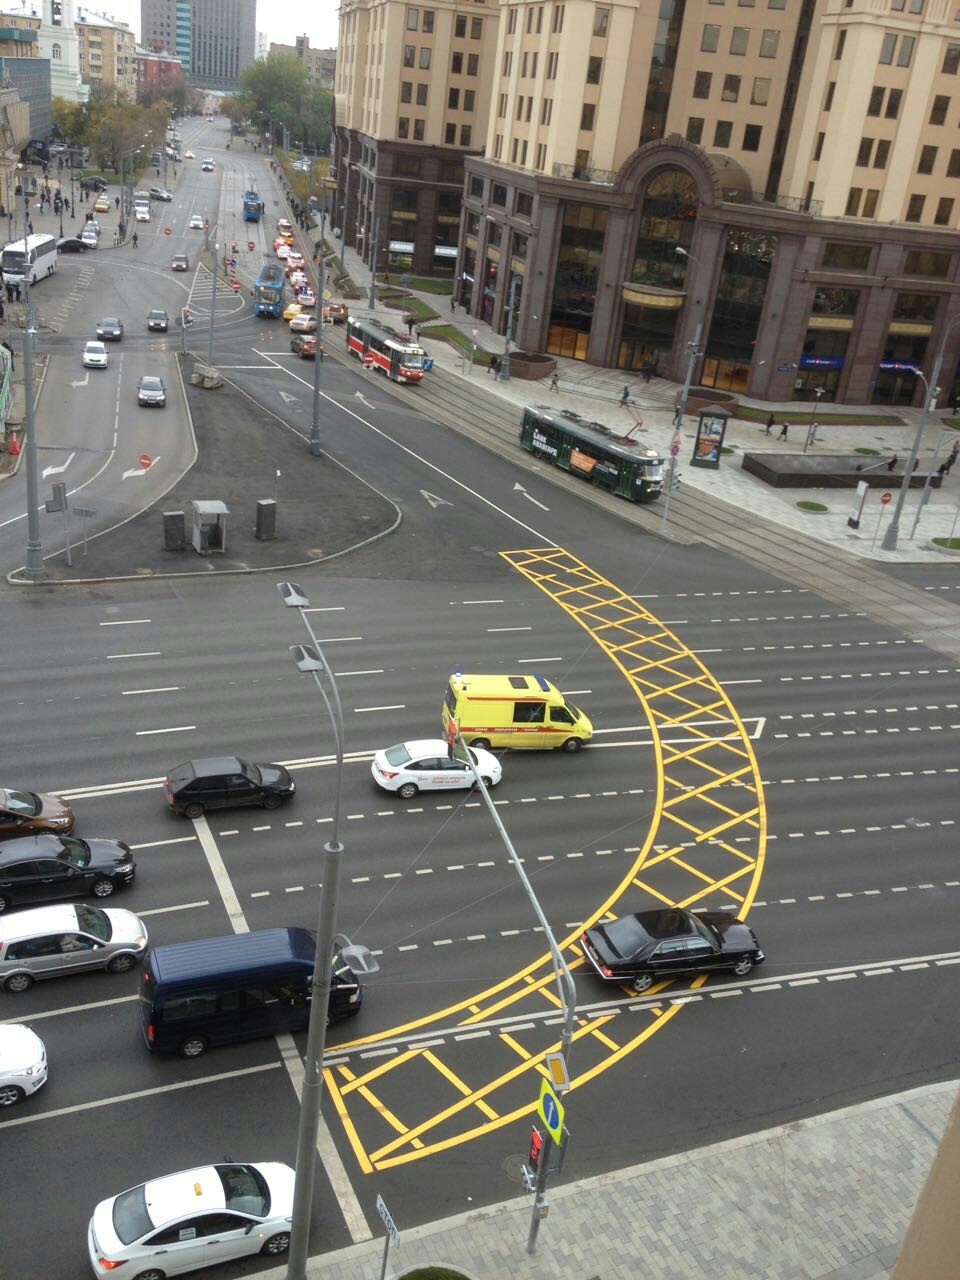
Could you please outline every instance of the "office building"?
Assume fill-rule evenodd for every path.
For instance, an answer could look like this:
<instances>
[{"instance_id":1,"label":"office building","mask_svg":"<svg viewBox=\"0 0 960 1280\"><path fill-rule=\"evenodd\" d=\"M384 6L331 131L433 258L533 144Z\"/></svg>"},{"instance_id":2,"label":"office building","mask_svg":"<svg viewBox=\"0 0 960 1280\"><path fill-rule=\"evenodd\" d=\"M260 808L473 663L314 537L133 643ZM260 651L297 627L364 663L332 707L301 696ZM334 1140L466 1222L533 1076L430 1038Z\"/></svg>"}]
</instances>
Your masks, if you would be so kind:
<instances>
[{"instance_id":1,"label":"office building","mask_svg":"<svg viewBox=\"0 0 960 1280\"><path fill-rule=\"evenodd\" d=\"M136 100L137 89L136 42L131 28L126 24L87 10L78 8L75 29L77 34L80 74L86 84L103 96L132 101Z\"/></svg>"},{"instance_id":2,"label":"office building","mask_svg":"<svg viewBox=\"0 0 960 1280\"><path fill-rule=\"evenodd\" d=\"M311 49L308 35L297 36L294 45L288 45L277 43L269 43L269 54L283 54L296 58L307 70L308 84L314 87L324 87L332 90L334 86L337 57L337 49Z\"/></svg>"},{"instance_id":3,"label":"office building","mask_svg":"<svg viewBox=\"0 0 960 1280\"><path fill-rule=\"evenodd\" d=\"M254 62L256 47L256 0L141 0L141 38L144 45L157 51L168 50L177 55L192 87L222 91L236 91L242 70Z\"/></svg>"}]
</instances>

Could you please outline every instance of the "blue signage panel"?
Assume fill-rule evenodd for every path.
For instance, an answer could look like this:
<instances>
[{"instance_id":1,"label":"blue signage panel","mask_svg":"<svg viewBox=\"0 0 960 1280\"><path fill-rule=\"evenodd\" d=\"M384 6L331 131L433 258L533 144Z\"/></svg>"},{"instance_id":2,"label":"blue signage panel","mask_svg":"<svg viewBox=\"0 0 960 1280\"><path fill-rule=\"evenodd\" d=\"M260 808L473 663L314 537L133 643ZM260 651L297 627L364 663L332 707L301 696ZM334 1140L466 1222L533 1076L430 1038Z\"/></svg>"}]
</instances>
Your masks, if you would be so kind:
<instances>
[{"instance_id":1,"label":"blue signage panel","mask_svg":"<svg viewBox=\"0 0 960 1280\"><path fill-rule=\"evenodd\" d=\"M802 369L828 369L839 370L843 368L844 362L843 357L801 355L798 366Z\"/></svg>"}]
</instances>

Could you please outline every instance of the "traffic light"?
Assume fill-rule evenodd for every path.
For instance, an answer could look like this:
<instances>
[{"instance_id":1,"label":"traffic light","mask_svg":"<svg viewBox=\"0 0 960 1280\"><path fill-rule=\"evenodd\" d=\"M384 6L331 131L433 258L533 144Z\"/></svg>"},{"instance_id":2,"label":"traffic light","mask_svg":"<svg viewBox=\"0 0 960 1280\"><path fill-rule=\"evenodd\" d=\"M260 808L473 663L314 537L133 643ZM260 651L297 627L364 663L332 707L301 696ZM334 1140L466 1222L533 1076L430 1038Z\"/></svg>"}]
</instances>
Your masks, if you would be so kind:
<instances>
[{"instance_id":1,"label":"traffic light","mask_svg":"<svg viewBox=\"0 0 960 1280\"><path fill-rule=\"evenodd\" d=\"M533 1172L538 1172L543 1146L543 1136L541 1132L536 1126L532 1126L531 1131L531 1137L529 1154L528 1158L530 1167Z\"/></svg>"},{"instance_id":2,"label":"traffic light","mask_svg":"<svg viewBox=\"0 0 960 1280\"><path fill-rule=\"evenodd\" d=\"M673 475L671 487L672 491L678 491L681 487L682 473L678 471Z\"/></svg>"}]
</instances>

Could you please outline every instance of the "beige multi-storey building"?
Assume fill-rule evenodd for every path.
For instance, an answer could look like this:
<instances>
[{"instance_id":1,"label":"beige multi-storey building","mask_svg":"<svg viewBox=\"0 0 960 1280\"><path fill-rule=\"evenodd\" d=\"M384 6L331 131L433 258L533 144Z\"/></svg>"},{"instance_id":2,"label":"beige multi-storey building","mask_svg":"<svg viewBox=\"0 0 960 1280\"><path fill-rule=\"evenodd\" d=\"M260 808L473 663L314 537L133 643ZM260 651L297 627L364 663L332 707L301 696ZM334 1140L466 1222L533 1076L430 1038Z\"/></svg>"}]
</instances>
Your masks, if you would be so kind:
<instances>
[{"instance_id":1,"label":"beige multi-storey building","mask_svg":"<svg viewBox=\"0 0 960 1280\"><path fill-rule=\"evenodd\" d=\"M457 275L458 297L469 310L506 332L510 294L516 303L514 331L521 346L633 371L648 365L680 378L697 340L695 375L702 383L769 397L910 403L922 394L916 373L944 354L944 392L953 393L960 336L960 137L960 9L950 0L575 0L501 4L491 71L477 86L475 152L466 157ZM345 183L345 164L358 164L362 184L365 158L404 138L404 163L421 164L459 119L443 95L451 83L447 61L436 58L418 89L430 102L419 136L401 135L402 37L384 40L381 14L424 13L389 0L384 5L346 5L340 29L351 36L337 84L337 178Z\"/></svg>"},{"instance_id":2,"label":"beige multi-storey building","mask_svg":"<svg viewBox=\"0 0 960 1280\"><path fill-rule=\"evenodd\" d=\"M337 49L312 49L307 35L297 36L293 45L270 42L269 47L269 54L283 54L296 58L305 68L310 86L332 89L334 85L337 56Z\"/></svg>"},{"instance_id":3,"label":"beige multi-storey building","mask_svg":"<svg viewBox=\"0 0 960 1280\"><path fill-rule=\"evenodd\" d=\"M80 74L84 82L97 91L112 98L135 101L137 96L137 76L136 43L133 31L128 25L94 12L78 9L75 25L79 48Z\"/></svg>"}]
</instances>

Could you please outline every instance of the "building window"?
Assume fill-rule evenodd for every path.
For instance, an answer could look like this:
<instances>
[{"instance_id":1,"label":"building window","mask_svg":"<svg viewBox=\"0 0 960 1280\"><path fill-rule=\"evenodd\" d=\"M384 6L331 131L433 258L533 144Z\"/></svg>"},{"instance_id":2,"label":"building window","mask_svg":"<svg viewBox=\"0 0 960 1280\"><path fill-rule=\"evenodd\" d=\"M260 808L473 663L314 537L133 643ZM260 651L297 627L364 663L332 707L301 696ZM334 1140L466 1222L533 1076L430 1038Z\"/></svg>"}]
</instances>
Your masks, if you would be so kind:
<instances>
[{"instance_id":1,"label":"building window","mask_svg":"<svg viewBox=\"0 0 960 1280\"><path fill-rule=\"evenodd\" d=\"M545 79L554 80L557 74L559 56L558 52L554 51L547 54L547 62Z\"/></svg>"},{"instance_id":2,"label":"building window","mask_svg":"<svg viewBox=\"0 0 960 1280\"><path fill-rule=\"evenodd\" d=\"M857 216L862 196L862 188L852 187L849 191L845 212L846 216Z\"/></svg>"},{"instance_id":3,"label":"building window","mask_svg":"<svg viewBox=\"0 0 960 1280\"><path fill-rule=\"evenodd\" d=\"M905 35L901 37L900 46L900 50L897 59L897 66L903 68L908 68L911 63L913 50L915 45L915 38L911 36Z\"/></svg>"},{"instance_id":4,"label":"building window","mask_svg":"<svg viewBox=\"0 0 960 1280\"><path fill-rule=\"evenodd\" d=\"M921 195L911 195L908 202L907 211L905 217L905 221L910 222L919 222L922 217L925 200L925 196Z\"/></svg>"},{"instance_id":5,"label":"building window","mask_svg":"<svg viewBox=\"0 0 960 1280\"><path fill-rule=\"evenodd\" d=\"M463 67L463 53L456 52L452 54L451 63L451 74L461 74ZM507 52L504 56L504 61L503 76L509 76L509 61L511 54Z\"/></svg>"},{"instance_id":6,"label":"building window","mask_svg":"<svg viewBox=\"0 0 960 1280\"><path fill-rule=\"evenodd\" d=\"M463 110L466 112L473 112L475 109L475 90L465 90L463 101Z\"/></svg>"},{"instance_id":7,"label":"building window","mask_svg":"<svg viewBox=\"0 0 960 1280\"><path fill-rule=\"evenodd\" d=\"M730 47L729 54L740 56L746 55L748 47L749 37L749 28L735 27L731 31Z\"/></svg>"},{"instance_id":8,"label":"building window","mask_svg":"<svg viewBox=\"0 0 960 1280\"><path fill-rule=\"evenodd\" d=\"M52 47L51 52L52 56L52 60L61 60L62 56L62 51L61 46L56 42Z\"/></svg>"},{"instance_id":9,"label":"building window","mask_svg":"<svg viewBox=\"0 0 960 1280\"><path fill-rule=\"evenodd\" d=\"M876 117L880 115L882 108L885 89L879 86L873 86L870 97L867 110L867 115Z\"/></svg>"},{"instance_id":10,"label":"building window","mask_svg":"<svg viewBox=\"0 0 960 1280\"><path fill-rule=\"evenodd\" d=\"M422 18L422 29L423 33L430 34L434 31L434 10L424 10Z\"/></svg>"},{"instance_id":11,"label":"building window","mask_svg":"<svg viewBox=\"0 0 960 1280\"><path fill-rule=\"evenodd\" d=\"M428 99L428 88L427 84L418 84L416 98L417 105L426 106Z\"/></svg>"},{"instance_id":12,"label":"building window","mask_svg":"<svg viewBox=\"0 0 960 1280\"><path fill-rule=\"evenodd\" d=\"M608 31L609 17L610 9L603 7L598 7L595 12L593 31L594 37L606 37Z\"/></svg>"},{"instance_id":13,"label":"building window","mask_svg":"<svg viewBox=\"0 0 960 1280\"><path fill-rule=\"evenodd\" d=\"M952 149L948 163L946 176L950 178L960 178L960 149Z\"/></svg>"},{"instance_id":14,"label":"building window","mask_svg":"<svg viewBox=\"0 0 960 1280\"><path fill-rule=\"evenodd\" d=\"M776 58L778 51L780 32L775 29L765 29L762 33L760 47L760 57L767 58Z\"/></svg>"},{"instance_id":15,"label":"building window","mask_svg":"<svg viewBox=\"0 0 960 1280\"><path fill-rule=\"evenodd\" d=\"M942 67L942 73L947 74L955 75L960 67L960 44L951 43L947 46Z\"/></svg>"},{"instance_id":16,"label":"building window","mask_svg":"<svg viewBox=\"0 0 960 1280\"><path fill-rule=\"evenodd\" d=\"M553 33L559 33L563 31L564 5L555 5L553 17L552 29Z\"/></svg>"},{"instance_id":17,"label":"building window","mask_svg":"<svg viewBox=\"0 0 960 1280\"><path fill-rule=\"evenodd\" d=\"M479 54L472 53L467 56L467 60L466 75L474 77L478 76L479 58Z\"/></svg>"},{"instance_id":18,"label":"building window","mask_svg":"<svg viewBox=\"0 0 960 1280\"><path fill-rule=\"evenodd\" d=\"M524 101L524 97L520 94L517 99L516 112L516 121L522 121L523 117Z\"/></svg>"},{"instance_id":19,"label":"building window","mask_svg":"<svg viewBox=\"0 0 960 1280\"><path fill-rule=\"evenodd\" d=\"M528 52L524 51L522 54L520 76L520 78L526 78L528 74Z\"/></svg>"},{"instance_id":20,"label":"building window","mask_svg":"<svg viewBox=\"0 0 960 1280\"><path fill-rule=\"evenodd\" d=\"M703 26L700 50L704 52L717 52L719 40L720 27L715 25L708 25Z\"/></svg>"},{"instance_id":21,"label":"building window","mask_svg":"<svg viewBox=\"0 0 960 1280\"><path fill-rule=\"evenodd\" d=\"M867 189L865 196L861 215L865 218L874 218L876 214L876 209L879 197L879 190L875 189Z\"/></svg>"},{"instance_id":22,"label":"building window","mask_svg":"<svg viewBox=\"0 0 960 1280\"><path fill-rule=\"evenodd\" d=\"M716 122L714 134L714 146L726 147L729 146L732 134L732 122L720 120Z\"/></svg>"},{"instance_id":23,"label":"building window","mask_svg":"<svg viewBox=\"0 0 960 1280\"><path fill-rule=\"evenodd\" d=\"M414 130L413 134L414 140L420 141L424 141L424 133L425 123L423 119L414 118Z\"/></svg>"},{"instance_id":24,"label":"building window","mask_svg":"<svg viewBox=\"0 0 960 1280\"><path fill-rule=\"evenodd\" d=\"M452 86L448 91L448 108L454 110L459 110L460 100L460 89ZM501 101L503 101L505 95L501 95Z\"/></svg>"},{"instance_id":25,"label":"building window","mask_svg":"<svg viewBox=\"0 0 960 1280\"><path fill-rule=\"evenodd\" d=\"M468 124L461 125L460 134L460 145L464 147L469 147L471 144L472 126Z\"/></svg>"},{"instance_id":26,"label":"building window","mask_svg":"<svg viewBox=\"0 0 960 1280\"><path fill-rule=\"evenodd\" d=\"M768 0L768 9L773 10L784 10L786 7L786 0Z\"/></svg>"},{"instance_id":27,"label":"building window","mask_svg":"<svg viewBox=\"0 0 960 1280\"><path fill-rule=\"evenodd\" d=\"M415 66L416 54L416 50L415 46L405 45L403 49L403 67L413 68Z\"/></svg>"},{"instance_id":28,"label":"building window","mask_svg":"<svg viewBox=\"0 0 960 1280\"><path fill-rule=\"evenodd\" d=\"M846 270L868 270L870 265L871 249L870 245L861 245L844 242L828 242L825 247L822 262L822 266L826 268L836 268Z\"/></svg>"},{"instance_id":29,"label":"building window","mask_svg":"<svg viewBox=\"0 0 960 1280\"><path fill-rule=\"evenodd\" d=\"M860 290L853 290L834 288L816 288L811 313L815 315L836 315L852 317L856 315L860 294Z\"/></svg>"},{"instance_id":30,"label":"building window","mask_svg":"<svg viewBox=\"0 0 960 1280\"><path fill-rule=\"evenodd\" d=\"M446 145L454 146L456 142L456 124L452 123L445 124L444 137L445 146Z\"/></svg>"},{"instance_id":31,"label":"building window","mask_svg":"<svg viewBox=\"0 0 960 1280\"><path fill-rule=\"evenodd\" d=\"M498 110L498 118L505 118L507 105L507 96L504 92L499 95Z\"/></svg>"},{"instance_id":32,"label":"building window","mask_svg":"<svg viewBox=\"0 0 960 1280\"><path fill-rule=\"evenodd\" d=\"M760 77L754 77L751 93L751 104L764 106L768 105L771 82L770 78Z\"/></svg>"},{"instance_id":33,"label":"building window","mask_svg":"<svg viewBox=\"0 0 960 1280\"><path fill-rule=\"evenodd\" d=\"M917 173L927 175L932 174L937 154L937 147L928 145L924 145L921 149Z\"/></svg>"},{"instance_id":34,"label":"building window","mask_svg":"<svg viewBox=\"0 0 960 1280\"><path fill-rule=\"evenodd\" d=\"M755 124L748 124L744 126L743 145L743 151L755 152L759 150L760 141L762 133L762 126Z\"/></svg>"},{"instance_id":35,"label":"building window","mask_svg":"<svg viewBox=\"0 0 960 1280\"><path fill-rule=\"evenodd\" d=\"M586 80L588 84L598 85L600 82L603 63L603 59L599 57L590 57L588 61L588 66Z\"/></svg>"},{"instance_id":36,"label":"building window","mask_svg":"<svg viewBox=\"0 0 960 1280\"><path fill-rule=\"evenodd\" d=\"M482 38L483 19L479 17L472 17L470 25L470 39L478 40Z\"/></svg>"},{"instance_id":37,"label":"building window","mask_svg":"<svg viewBox=\"0 0 960 1280\"><path fill-rule=\"evenodd\" d=\"M946 116L949 108L950 98L942 95L936 95L933 102L929 122L932 125L944 125L946 121Z\"/></svg>"},{"instance_id":38,"label":"building window","mask_svg":"<svg viewBox=\"0 0 960 1280\"><path fill-rule=\"evenodd\" d=\"M949 274L951 265L951 254L920 250L909 250L905 255L903 269L904 274L946 279Z\"/></svg>"},{"instance_id":39,"label":"building window","mask_svg":"<svg viewBox=\"0 0 960 1280\"><path fill-rule=\"evenodd\" d=\"M813 159L815 161L819 161L821 157L825 138L825 132L819 132L817 138Z\"/></svg>"},{"instance_id":40,"label":"building window","mask_svg":"<svg viewBox=\"0 0 960 1280\"><path fill-rule=\"evenodd\" d=\"M841 60L846 38L846 28L842 28L839 32L837 38L834 53L834 60Z\"/></svg>"},{"instance_id":41,"label":"building window","mask_svg":"<svg viewBox=\"0 0 960 1280\"><path fill-rule=\"evenodd\" d=\"M829 82L823 110L828 113L831 110L835 89L836 82Z\"/></svg>"},{"instance_id":42,"label":"building window","mask_svg":"<svg viewBox=\"0 0 960 1280\"><path fill-rule=\"evenodd\" d=\"M517 215L532 220L533 208L533 196L526 192L516 192L515 211ZM515 255L525 260L527 256L527 236L516 236ZM522 240L522 253L517 251Z\"/></svg>"},{"instance_id":43,"label":"building window","mask_svg":"<svg viewBox=\"0 0 960 1280\"><path fill-rule=\"evenodd\" d=\"M688 120L686 132L686 140L694 144L700 144L703 134L704 118L690 117Z\"/></svg>"},{"instance_id":44,"label":"building window","mask_svg":"<svg viewBox=\"0 0 960 1280\"><path fill-rule=\"evenodd\" d=\"M527 98L525 118L526 122L530 122L532 113L533 97L532 95Z\"/></svg>"},{"instance_id":45,"label":"building window","mask_svg":"<svg viewBox=\"0 0 960 1280\"><path fill-rule=\"evenodd\" d=\"M400 101L403 103L408 103L412 102L412 82L401 82Z\"/></svg>"},{"instance_id":46,"label":"building window","mask_svg":"<svg viewBox=\"0 0 960 1280\"><path fill-rule=\"evenodd\" d=\"M874 139L866 137L863 137L860 142L856 161L855 163L857 167L865 167L869 165L872 152Z\"/></svg>"},{"instance_id":47,"label":"building window","mask_svg":"<svg viewBox=\"0 0 960 1280\"><path fill-rule=\"evenodd\" d=\"M695 77L692 95L696 99L709 99L712 80L712 74L708 72L699 71L695 73Z\"/></svg>"},{"instance_id":48,"label":"building window","mask_svg":"<svg viewBox=\"0 0 960 1280\"><path fill-rule=\"evenodd\" d=\"M508 19L507 30L508 34L515 34L516 32L517 6L513 5L508 12Z\"/></svg>"},{"instance_id":49,"label":"building window","mask_svg":"<svg viewBox=\"0 0 960 1280\"><path fill-rule=\"evenodd\" d=\"M546 125L550 125L552 120L552 99L544 98L542 102L541 119L541 124Z\"/></svg>"},{"instance_id":50,"label":"building window","mask_svg":"<svg viewBox=\"0 0 960 1280\"><path fill-rule=\"evenodd\" d=\"M954 199L946 197L941 197L938 202L934 223L939 226L948 226L951 222Z\"/></svg>"},{"instance_id":51,"label":"building window","mask_svg":"<svg viewBox=\"0 0 960 1280\"><path fill-rule=\"evenodd\" d=\"M466 38L467 26L465 15L459 15L455 18L454 31L454 38Z\"/></svg>"},{"instance_id":52,"label":"building window","mask_svg":"<svg viewBox=\"0 0 960 1280\"><path fill-rule=\"evenodd\" d=\"M881 139L877 143L873 164L873 168L882 170L886 168L891 144L889 140Z\"/></svg>"},{"instance_id":53,"label":"building window","mask_svg":"<svg viewBox=\"0 0 960 1280\"><path fill-rule=\"evenodd\" d=\"M431 63L431 47L421 47L419 53L419 68L423 70L429 70Z\"/></svg>"},{"instance_id":54,"label":"building window","mask_svg":"<svg viewBox=\"0 0 960 1280\"><path fill-rule=\"evenodd\" d=\"M739 96L741 80L741 76L731 75L725 75L721 95L721 101L736 103Z\"/></svg>"},{"instance_id":55,"label":"building window","mask_svg":"<svg viewBox=\"0 0 960 1280\"><path fill-rule=\"evenodd\" d=\"M409 137L409 119L405 117L400 117L398 120L398 138L405 139Z\"/></svg>"},{"instance_id":56,"label":"building window","mask_svg":"<svg viewBox=\"0 0 960 1280\"><path fill-rule=\"evenodd\" d=\"M415 8L408 8L406 18L406 29L412 31L417 31L419 23L419 10Z\"/></svg>"},{"instance_id":57,"label":"building window","mask_svg":"<svg viewBox=\"0 0 960 1280\"><path fill-rule=\"evenodd\" d=\"M888 93L886 110L885 111L885 118L892 119L897 119L902 98L902 90L891 88Z\"/></svg>"},{"instance_id":58,"label":"building window","mask_svg":"<svg viewBox=\"0 0 960 1280\"><path fill-rule=\"evenodd\" d=\"M580 131L592 131L594 127L595 113L596 108L595 104L589 103L585 103L582 107L580 126Z\"/></svg>"},{"instance_id":59,"label":"building window","mask_svg":"<svg viewBox=\"0 0 960 1280\"><path fill-rule=\"evenodd\" d=\"M471 197L482 200L484 193L484 186L483 179L478 176L471 176L469 193Z\"/></svg>"},{"instance_id":60,"label":"building window","mask_svg":"<svg viewBox=\"0 0 960 1280\"><path fill-rule=\"evenodd\" d=\"M880 65L887 65L892 64L897 41L897 37L895 33L888 32L884 34L879 59Z\"/></svg>"}]
</instances>

